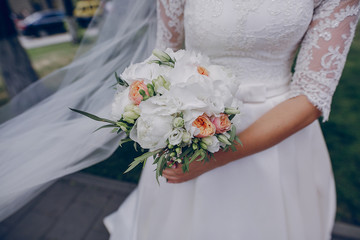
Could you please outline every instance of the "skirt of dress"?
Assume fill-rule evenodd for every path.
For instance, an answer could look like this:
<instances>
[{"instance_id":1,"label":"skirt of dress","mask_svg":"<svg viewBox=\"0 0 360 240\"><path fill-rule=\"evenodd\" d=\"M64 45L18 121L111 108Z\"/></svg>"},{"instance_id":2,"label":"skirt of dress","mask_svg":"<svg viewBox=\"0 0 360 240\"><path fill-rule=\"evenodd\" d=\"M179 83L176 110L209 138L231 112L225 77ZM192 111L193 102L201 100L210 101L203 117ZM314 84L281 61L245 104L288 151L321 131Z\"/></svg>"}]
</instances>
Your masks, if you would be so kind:
<instances>
[{"instance_id":1,"label":"skirt of dress","mask_svg":"<svg viewBox=\"0 0 360 240\"><path fill-rule=\"evenodd\" d=\"M223 239L230 240L234 239L259 240L329 240L334 220L336 206L334 180L330 160L319 124L317 121L273 147L245 158L240 159L206 173L193 180L179 184L169 184L162 178L159 186L155 179L154 167L149 160L144 169L138 186L116 212L105 218L104 222L111 235L110 240L213 240ZM286 94L269 99L262 103L245 103L241 110L243 114L235 122L239 131L245 128L263 114L286 98Z\"/></svg>"}]
</instances>

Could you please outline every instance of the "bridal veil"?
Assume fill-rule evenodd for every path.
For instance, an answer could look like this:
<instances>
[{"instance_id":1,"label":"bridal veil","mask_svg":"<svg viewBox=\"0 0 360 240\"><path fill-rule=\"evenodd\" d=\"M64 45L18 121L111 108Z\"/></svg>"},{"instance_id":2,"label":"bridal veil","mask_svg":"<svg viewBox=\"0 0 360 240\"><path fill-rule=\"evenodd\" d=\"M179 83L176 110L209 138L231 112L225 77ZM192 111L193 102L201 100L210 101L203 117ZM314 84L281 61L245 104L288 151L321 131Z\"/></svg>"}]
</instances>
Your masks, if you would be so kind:
<instances>
[{"instance_id":1,"label":"bridal veil","mask_svg":"<svg viewBox=\"0 0 360 240\"><path fill-rule=\"evenodd\" d=\"M115 83L114 72L122 72L130 63L141 61L150 55L155 45L156 36L156 0L114 0L111 12L105 16L98 15L93 21L99 26L99 35L95 37L91 28L87 31L74 61L69 65L41 79L27 88L0 109L0 221L13 213L33 198L58 178L77 171L104 160L118 147L119 137L106 131L92 132L100 125L69 110L69 106L106 117L110 115L110 109L114 93L113 84Z\"/></svg>"}]
</instances>

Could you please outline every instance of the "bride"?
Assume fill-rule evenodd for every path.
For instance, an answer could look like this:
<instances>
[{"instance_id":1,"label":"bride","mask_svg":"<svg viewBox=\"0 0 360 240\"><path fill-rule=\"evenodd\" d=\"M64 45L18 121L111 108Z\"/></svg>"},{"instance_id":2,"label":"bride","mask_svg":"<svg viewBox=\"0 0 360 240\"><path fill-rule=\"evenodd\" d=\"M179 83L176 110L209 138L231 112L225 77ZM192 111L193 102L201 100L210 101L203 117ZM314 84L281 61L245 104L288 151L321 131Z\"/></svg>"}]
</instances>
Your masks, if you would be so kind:
<instances>
[{"instance_id":1,"label":"bride","mask_svg":"<svg viewBox=\"0 0 360 240\"><path fill-rule=\"evenodd\" d=\"M89 134L97 125L68 111L69 106L85 110L102 116L110 112L112 72L122 70L130 63L144 59L155 45L153 33L157 24L157 47L179 49L183 47L208 55L214 64L226 65L233 71L239 83L236 96L245 103L241 107L242 116L233 119L244 146L233 152L220 152L215 155L217 160L206 164L192 163L189 173L182 173L181 168L166 170L160 186L156 183L151 163L145 166L138 187L117 211L104 220L111 234L111 239L255 239L293 240L314 239L330 239L335 212L335 188L330 162L317 118L322 116L324 121L328 119L332 97L341 74L359 16L360 0L185 0L157 0L157 23L151 20L156 8L152 0L137 0L122 19L109 16L102 29L115 29L114 22L120 22L125 26L116 31L108 31L100 35L93 49L79 57L73 64L32 86L2 109L0 116L5 122L0 127L0 221L32 198L55 179L93 164L107 157L117 146L118 139L107 133ZM291 66L298 50L295 72L291 74ZM120 8L120 1L116 1L113 9Z\"/></svg>"},{"instance_id":2,"label":"bride","mask_svg":"<svg viewBox=\"0 0 360 240\"><path fill-rule=\"evenodd\" d=\"M328 119L332 97L341 74L359 15L359 1L349 0L308 0L304 1L290 0L258 0L254 1L226 0L188 0L184 1L158 0L158 23L157 46L163 48L170 47L176 50L181 48L184 41L186 49L198 51L209 56L213 63L230 67L236 76L239 84L236 96L245 103L241 110L243 115L235 121L243 147L239 146L236 152L215 152L216 161L207 163L193 162L188 173L183 173L180 167L163 171L164 181L158 186L155 180L152 163L146 165L137 188L118 211L105 219L105 223L111 233L111 239L268 239L314 240L330 239L335 213L335 192L333 176L327 151L317 119L322 115L324 122ZM294 76L291 73L291 66L299 45L301 45L297 58Z\"/></svg>"}]
</instances>

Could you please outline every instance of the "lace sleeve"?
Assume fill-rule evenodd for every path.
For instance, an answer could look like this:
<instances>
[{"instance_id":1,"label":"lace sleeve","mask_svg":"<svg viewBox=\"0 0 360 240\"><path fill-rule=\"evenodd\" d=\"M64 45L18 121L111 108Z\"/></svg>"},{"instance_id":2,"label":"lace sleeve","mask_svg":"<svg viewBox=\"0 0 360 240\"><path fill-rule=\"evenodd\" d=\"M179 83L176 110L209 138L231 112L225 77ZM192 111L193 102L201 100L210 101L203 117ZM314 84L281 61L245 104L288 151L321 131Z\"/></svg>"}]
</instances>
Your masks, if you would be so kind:
<instances>
[{"instance_id":1,"label":"lace sleeve","mask_svg":"<svg viewBox=\"0 0 360 240\"><path fill-rule=\"evenodd\" d=\"M294 74L291 85L291 98L300 95L305 95L313 105L315 105L322 113L324 121L328 120L332 97L341 75L345 62L355 31L359 15L359 0L323 0L315 10L313 19L304 37L298 56Z\"/></svg>"},{"instance_id":2,"label":"lace sleeve","mask_svg":"<svg viewBox=\"0 0 360 240\"><path fill-rule=\"evenodd\" d=\"M157 48L164 49L168 47L174 49L172 50L177 50L183 47L184 37L184 25L183 20L184 8L185 0L157 0L157 40L156 44Z\"/></svg>"}]
</instances>

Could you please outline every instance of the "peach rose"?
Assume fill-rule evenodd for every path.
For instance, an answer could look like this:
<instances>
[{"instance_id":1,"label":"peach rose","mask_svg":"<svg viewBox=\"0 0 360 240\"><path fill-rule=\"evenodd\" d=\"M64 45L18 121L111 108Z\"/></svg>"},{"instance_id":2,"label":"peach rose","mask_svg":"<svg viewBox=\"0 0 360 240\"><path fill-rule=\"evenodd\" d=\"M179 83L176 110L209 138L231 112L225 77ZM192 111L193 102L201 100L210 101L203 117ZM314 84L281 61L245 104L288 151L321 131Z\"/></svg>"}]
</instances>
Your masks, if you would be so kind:
<instances>
[{"instance_id":1,"label":"peach rose","mask_svg":"<svg viewBox=\"0 0 360 240\"><path fill-rule=\"evenodd\" d=\"M192 125L200 130L200 133L195 136L196 137L202 138L214 135L216 131L216 127L215 126L205 114L204 114L200 116L192 123Z\"/></svg>"},{"instance_id":2,"label":"peach rose","mask_svg":"<svg viewBox=\"0 0 360 240\"><path fill-rule=\"evenodd\" d=\"M197 70L199 74L209 76L209 73L207 69L203 67L199 66L198 65Z\"/></svg>"},{"instance_id":3,"label":"peach rose","mask_svg":"<svg viewBox=\"0 0 360 240\"><path fill-rule=\"evenodd\" d=\"M150 96L149 95L148 90L146 85L143 80L137 80L132 83L129 88L130 88L129 93L129 98L135 105L139 105L143 99L143 97L139 92L141 89L145 91L146 95Z\"/></svg>"},{"instance_id":4,"label":"peach rose","mask_svg":"<svg viewBox=\"0 0 360 240\"><path fill-rule=\"evenodd\" d=\"M221 112L220 117L211 116L211 122L215 125L217 134L226 132L230 130L231 128L231 123L230 119L229 119L227 114L222 113Z\"/></svg>"}]
</instances>

